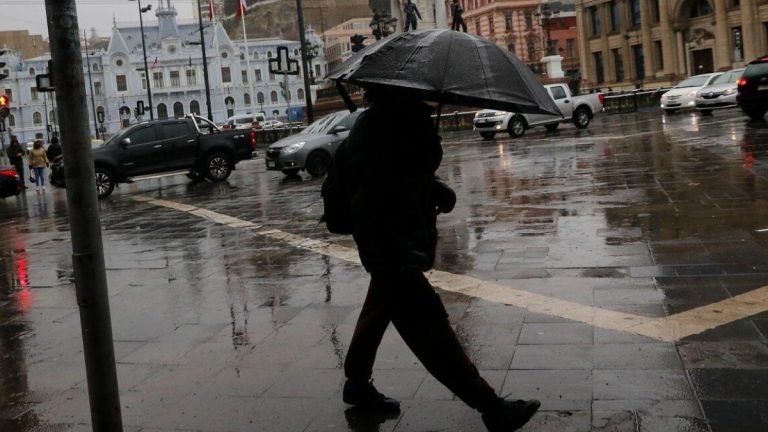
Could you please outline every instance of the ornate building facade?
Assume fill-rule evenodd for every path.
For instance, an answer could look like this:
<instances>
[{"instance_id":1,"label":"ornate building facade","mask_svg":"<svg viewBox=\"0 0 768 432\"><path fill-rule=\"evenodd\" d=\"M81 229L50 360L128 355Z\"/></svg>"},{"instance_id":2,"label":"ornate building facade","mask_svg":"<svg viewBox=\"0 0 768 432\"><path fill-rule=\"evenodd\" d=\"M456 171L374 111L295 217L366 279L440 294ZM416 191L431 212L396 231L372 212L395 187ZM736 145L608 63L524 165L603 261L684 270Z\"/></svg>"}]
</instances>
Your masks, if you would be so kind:
<instances>
[{"instance_id":1,"label":"ornate building facade","mask_svg":"<svg viewBox=\"0 0 768 432\"><path fill-rule=\"evenodd\" d=\"M581 54L584 85L588 87L606 87L621 88L645 86L659 87L672 84L687 76L739 67L768 51L768 0L577 0L577 23L580 33L579 49Z\"/></svg>"},{"instance_id":2,"label":"ornate building facade","mask_svg":"<svg viewBox=\"0 0 768 432\"><path fill-rule=\"evenodd\" d=\"M270 74L268 63L276 54L278 46L288 46L290 58L299 59L299 42L275 38L248 40L247 51L244 41L232 40L218 21L204 23L204 34L211 101L211 114L215 122L223 122L231 115L264 112L267 118L286 119L289 107L301 107L306 103L302 75L288 76L286 97L282 92L283 77ZM198 22L191 20L187 23L177 23L175 7L168 1L156 9L157 25L144 25L144 37L154 118L180 116L192 112L207 116L203 62ZM82 52L88 105L93 94L94 107L89 107L89 112L102 112L104 117L103 129L108 135L136 121L149 119L149 113L136 118L134 110L138 101L149 107L140 28L138 24L122 25L114 23L108 48L92 53ZM24 141L47 137L58 125L51 95L38 93L35 84L36 75L46 73L50 55L28 59L12 56L6 57L10 77L0 82L0 91L11 95L11 116L6 119L6 124L12 133ZM324 76L327 72L322 47L312 62L313 76ZM320 40L311 30L307 38ZM247 55L251 69L247 68Z\"/></svg>"}]
</instances>

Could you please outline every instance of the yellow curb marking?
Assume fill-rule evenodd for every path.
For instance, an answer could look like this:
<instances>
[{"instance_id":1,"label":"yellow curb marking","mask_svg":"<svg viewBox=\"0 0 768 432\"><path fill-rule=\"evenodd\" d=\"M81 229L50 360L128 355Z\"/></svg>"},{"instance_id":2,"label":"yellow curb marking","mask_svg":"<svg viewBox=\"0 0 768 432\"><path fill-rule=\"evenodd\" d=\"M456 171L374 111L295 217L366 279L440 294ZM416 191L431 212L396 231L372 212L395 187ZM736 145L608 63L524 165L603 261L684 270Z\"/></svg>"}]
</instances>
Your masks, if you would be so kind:
<instances>
[{"instance_id":1,"label":"yellow curb marking","mask_svg":"<svg viewBox=\"0 0 768 432\"><path fill-rule=\"evenodd\" d=\"M427 273L430 282L443 290L526 309L532 312L546 314L584 323L604 329L639 335L666 342L673 342L768 310L768 286L764 286L746 293L718 302L662 318L652 318L585 305L530 292L491 282L483 281L472 277L434 270ZM192 214L232 228L247 229L256 234L300 248L360 265L360 260L356 249L305 237L275 229L264 229L261 225L205 209L185 204L133 195L133 200Z\"/></svg>"}]
</instances>

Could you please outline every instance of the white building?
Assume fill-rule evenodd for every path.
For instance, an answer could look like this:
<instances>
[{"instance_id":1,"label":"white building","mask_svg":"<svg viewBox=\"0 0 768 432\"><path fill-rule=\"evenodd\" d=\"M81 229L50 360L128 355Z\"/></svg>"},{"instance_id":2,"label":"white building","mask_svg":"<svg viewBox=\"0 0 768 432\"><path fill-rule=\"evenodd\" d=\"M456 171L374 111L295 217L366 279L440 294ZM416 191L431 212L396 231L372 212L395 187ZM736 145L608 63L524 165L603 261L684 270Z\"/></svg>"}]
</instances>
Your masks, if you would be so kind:
<instances>
[{"instance_id":1,"label":"white building","mask_svg":"<svg viewBox=\"0 0 768 432\"><path fill-rule=\"evenodd\" d=\"M288 98L283 97L280 85L284 77L270 74L268 60L276 56L277 46L287 46L292 59L300 60L300 43L276 38L249 40L247 50L244 41L231 40L219 22L203 22L209 80L212 118L218 123L233 115L264 112L267 118L286 119L289 105L295 108L305 106L305 94L302 75L288 76ZM207 117L203 62L198 21L177 22L177 13L170 0L160 1L155 11L156 23L145 20L144 35L154 118L178 117L191 111ZM100 111L104 113L103 127L108 135L131 123L149 118L149 113L137 119L133 113L138 101L149 107L145 76L140 25L114 23L108 49L87 56L83 50L83 62L89 105L92 85L95 108L89 107L89 113ZM50 95L40 95L35 88L35 75L47 72L48 56L24 60L12 55L5 57L11 77L0 82L0 89L11 96L11 116L6 119L6 125L22 142L46 137L46 123L54 130L58 128ZM316 76L324 76L328 71L321 49L319 55L312 61ZM248 74L246 54L249 58L251 70ZM89 80L87 66L90 60L91 76Z\"/></svg>"}]
</instances>

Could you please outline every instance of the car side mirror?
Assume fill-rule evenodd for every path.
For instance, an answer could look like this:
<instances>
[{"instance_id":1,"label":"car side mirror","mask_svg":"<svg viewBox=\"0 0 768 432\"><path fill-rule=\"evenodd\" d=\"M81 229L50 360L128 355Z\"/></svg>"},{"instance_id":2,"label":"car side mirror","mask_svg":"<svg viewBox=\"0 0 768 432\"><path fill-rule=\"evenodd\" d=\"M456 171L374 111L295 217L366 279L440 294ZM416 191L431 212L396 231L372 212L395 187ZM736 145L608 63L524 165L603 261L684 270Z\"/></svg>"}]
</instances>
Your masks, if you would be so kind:
<instances>
[{"instance_id":1,"label":"car side mirror","mask_svg":"<svg viewBox=\"0 0 768 432\"><path fill-rule=\"evenodd\" d=\"M347 128L341 125L336 125L327 133L329 134L336 135L339 133L344 132L348 130Z\"/></svg>"},{"instance_id":2,"label":"car side mirror","mask_svg":"<svg viewBox=\"0 0 768 432\"><path fill-rule=\"evenodd\" d=\"M131 141L130 138L125 138L120 141L120 145L122 148L126 148L130 145Z\"/></svg>"}]
</instances>

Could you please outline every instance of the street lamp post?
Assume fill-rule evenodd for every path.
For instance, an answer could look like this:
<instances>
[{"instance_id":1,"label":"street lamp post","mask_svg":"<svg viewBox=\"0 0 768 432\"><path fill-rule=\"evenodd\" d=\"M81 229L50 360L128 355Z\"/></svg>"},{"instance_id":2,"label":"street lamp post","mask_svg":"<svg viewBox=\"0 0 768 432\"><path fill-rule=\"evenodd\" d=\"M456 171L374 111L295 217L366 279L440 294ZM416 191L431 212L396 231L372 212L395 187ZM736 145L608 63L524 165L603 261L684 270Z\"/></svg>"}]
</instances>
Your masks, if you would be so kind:
<instances>
[{"instance_id":1,"label":"street lamp post","mask_svg":"<svg viewBox=\"0 0 768 432\"><path fill-rule=\"evenodd\" d=\"M393 34L396 30L396 24L398 20L396 17L391 17L386 11L378 12L374 9L374 13L369 25L376 40L379 40Z\"/></svg>"},{"instance_id":2,"label":"street lamp post","mask_svg":"<svg viewBox=\"0 0 768 432\"><path fill-rule=\"evenodd\" d=\"M198 12L198 22L199 26L198 30L200 34L200 44L202 52L203 64L203 70L205 90L207 111L209 121L213 121L211 102L209 78L207 61L204 34L204 29L202 19L202 14ZM198 9L200 11L200 0L197 1ZM190 43L194 45L198 43Z\"/></svg>"},{"instance_id":3,"label":"street lamp post","mask_svg":"<svg viewBox=\"0 0 768 432\"><path fill-rule=\"evenodd\" d=\"M320 47L310 41L306 41L305 47L306 51L306 55L308 63L308 69L310 81L311 85L315 83L315 80L312 62L314 58L318 57Z\"/></svg>"},{"instance_id":4,"label":"street lamp post","mask_svg":"<svg viewBox=\"0 0 768 432\"><path fill-rule=\"evenodd\" d=\"M645 66L641 64L641 63L639 58L635 57L633 58L635 69L635 77L639 82L638 88L641 89L643 88L644 70L640 68ZM631 49L630 42L631 36L626 32L623 36L627 44L627 53L628 59L634 55ZM639 34L636 34L636 38L639 44L642 44ZM637 86L638 82L635 83Z\"/></svg>"},{"instance_id":5,"label":"street lamp post","mask_svg":"<svg viewBox=\"0 0 768 432\"><path fill-rule=\"evenodd\" d=\"M150 120L154 120L154 116L150 83L149 74L149 70L147 60L146 49L145 36L143 26L143 19L142 14L151 10L152 7L151 4L146 6L142 8L141 4L141 0L136 0L138 3L140 23L141 38L142 42L143 57L145 78L147 90L148 103L148 107L150 114Z\"/></svg>"},{"instance_id":6,"label":"street lamp post","mask_svg":"<svg viewBox=\"0 0 768 432\"><path fill-rule=\"evenodd\" d=\"M84 29L84 43L85 47L89 82L91 99L93 118L95 134L96 139L99 139L99 132L97 122L96 110L94 94L94 90L91 71L90 56L88 51L87 38L87 34Z\"/></svg>"},{"instance_id":7,"label":"street lamp post","mask_svg":"<svg viewBox=\"0 0 768 432\"><path fill-rule=\"evenodd\" d=\"M539 23L544 29L546 33L546 56L552 56L557 54L554 46L554 42L551 37L551 27L553 23L552 21L557 19L561 11L557 9L553 10L549 4L549 2L545 0L541 5L540 11L535 14L539 18Z\"/></svg>"}]
</instances>

